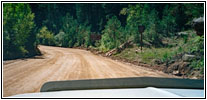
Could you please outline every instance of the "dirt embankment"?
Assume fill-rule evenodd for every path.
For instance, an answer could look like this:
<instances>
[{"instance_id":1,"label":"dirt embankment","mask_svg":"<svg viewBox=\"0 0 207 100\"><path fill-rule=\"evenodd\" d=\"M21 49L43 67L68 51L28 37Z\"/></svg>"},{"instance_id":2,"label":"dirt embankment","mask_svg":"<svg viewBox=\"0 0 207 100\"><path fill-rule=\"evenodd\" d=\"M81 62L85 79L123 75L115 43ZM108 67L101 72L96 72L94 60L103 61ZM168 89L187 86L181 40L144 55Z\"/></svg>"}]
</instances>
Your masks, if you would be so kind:
<instances>
[{"instance_id":1,"label":"dirt embankment","mask_svg":"<svg viewBox=\"0 0 207 100\"><path fill-rule=\"evenodd\" d=\"M146 68L140 66L136 66L119 62L109 59L105 57L95 55L90 52L85 50L66 48L55 47L45 46L39 46L39 48L43 54L42 56L33 57L33 58L13 60L3 62L3 96L9 96L17 94L39 92L41 87L44 83L49 81L68 80L91 79L111 78L130 77L140 77L144 76L155 77L173 77L162 72L156 71Z\"/></svg>"}]
</instances>

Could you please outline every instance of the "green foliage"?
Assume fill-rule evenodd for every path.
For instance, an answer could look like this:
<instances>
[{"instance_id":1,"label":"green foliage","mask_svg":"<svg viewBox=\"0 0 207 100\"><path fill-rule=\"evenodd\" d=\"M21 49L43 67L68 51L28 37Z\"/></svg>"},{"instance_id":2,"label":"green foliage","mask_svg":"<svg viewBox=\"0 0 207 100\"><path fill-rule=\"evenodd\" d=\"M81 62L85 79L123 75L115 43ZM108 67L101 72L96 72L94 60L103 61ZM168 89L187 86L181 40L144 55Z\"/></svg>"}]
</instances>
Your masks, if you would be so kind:
<instances>
[{"instance_id":1,"label":"green foliage","mask_svg":"<svg viewBox=\"0 0 207 100\"><path fill-rule=\"evenodd\" d=\"M167 7L166 5L164 11L163 9L163 14L162 19L160 23L160 30L163 34L163 36L168 37L173 36L176 31L176 25L177 25L175 21L176 21L176 18L169 12L172 8L173 7L169 8L168 4Z\"/></svg>"},{"instance_id":2,"label":"green foliage","mask_svg":"<svg viewBox=\"0 0 207 100\"><path fill-rule=\"evenodd\" d=\"M136 61L141 58L137 56L139 55L135 52L136 48L126 48L125 50L120 53L118 53L114 55L113 56L125 59L132 61Z\"/></svg>"},{"instance_id":3,"label":"green foliage","mask_svg":"<svg viewBox=\"0 0 207 100\"><path fill-rule=\"evenodd\" d=\"M86 32L102 33L103 35L105 30L108 23L107 21L116 16L120 23L121 27L119 30L122 32L119 34L120 38L116 38L118 42L113 41L113 42L107 44L107 49L113 48L117 46L117 44L122 43L129 39L134 39L134 43L140 44L140 33L138 33L138 26L143 24L146 28L143 38L146 42L155 47L162 46L162 37L170 37L175 35L175 33L187 28L187 22L191 21L193 18L198 17L203 15L203 4L180 4L182 3L176 4L163 4L141 3L137 4L33 4L31 5L37 17L35 18L36 24L37 22L39 28L43 26L47 26L49 30L56 34L61 30L65 33L66 38L64 38L65 43L64 41L61 46L68 47L81 46L83 45L87 47L91 45L95 46L95 42L90 40L90 33L84 33L80 30L88 30L87 26L90 26L90 30ZM108 35L102 37L105 38L112 36ZM102 48L105 48L105 45L101 45ZM97 43L101 43L101 41L97 41ZM87 22L87 25L84 23Z\"/></svg>"},{"instance_id":4,"label":"green foliage","mask_svg":"<svg viewBox=\"0 0 207 100\"><path fill-rule=\"evenodd\" d=\"M143 18L141 12L143 10L142 6L143 6L142 4L138 4L134 6L130 5L129 6L127 10L124 9L126 9L125 7L122 11L123 13L123 10L128 11L126 12L128 16L127 17L127 24L125 28L127 29L128 34L132 35L134 38L133 38L135 43L140 43L140 36L138 32L138 26L139 24L143 24L144 21L142 20Z\"/></svg>"},{"instance_id":5,"label":"green foliage","mask_svg":"<svg viewBox=\"0 0 207 100\"><path fill-rule=\"evenodd\" d=\"M128 48L121 52L121 53L114 55L114 56L130 60L131 61L140 61L148 64L152 64L152 60L156 59L162 61L162 62L169 61L175 54L176 49L174 48L143 48L143 51L142 52L140 51L137 49L139 49L141 48L135 47L131 48ZM138 51L139 52L135 52L137 51L138 50Z\"/></svg>"},{"instance_id":6,"label":"green foliage","mask_svg":"<svg viewBox=\"0 0 207 100\"><path fill-rule=\"evenodd\" d=\"M174 53L175 49L173 48L154 48L150 49L146 48L144 52L140 53L139 52L139 57L141 57L142 61L147 63L151 63L152 60L155 59L161 60L163 62L170 60L170 58L171 58L176 54Z\"/></svg>"},{"instance_id":7,"label":"green foliage","mask_svg":"<svg viewBox=\"0 0 207 100\"><path fill-rule=\"evenodd\" d=\"M150 8L149 4L137 4L133 6L131 5L129 5L128 11L127 24L128 32L134 36L134 42L139 44L140 42L140 33L138 33L138 27L139 25L143 25L145 26L144 39L149 42L155 45L160 45L161 41L159 32L158 27L159 27L160 19L158 17L158 12L154 9L150 10ZM123 14L123 11L122 12Z\"/></svg>"},{"instance_id":8,"label":"green foliage","mask_svg":"<svg viewBox=\"0 0 207 100\"><path fill-rule=\"evenodd\" d=\"M185 12L184 12L187 18L189 18L188 22L189 24L192 19L193 21L193 18L197 18L203 16L204 16L204 4L202 3L196 3L198 4L190 3L186 3L184 4L185 10Z\"/></svg>"},{"instance_id":9,"label":"green foliage","mask_svg":"<svg viewBox=\"0 0 207 100\"><path fill-rule=\"evenodd\" d=\"M87 24L83 25L82 30L79 32L79 34L83 34L83 38L82 39L85 39L83 40L82 44L84 44L85 47L87 47L91 45L91 38L90 39L91 31L90 31L91 30L91 26L87 26ZM81 38L80 39L81 39Z\"/></svg>"},{"instance_id":10,"label":"green foliage","mask_svg":"<svg viewBox=\"0 0 207 100\"><path fill-rule=\"evenodd\" d=\"M173 54L175 53L171 52L167 51L169 52L164 52L164 53L161 60L164 62L168 62L171 58L171 57L175 55Z\"/></svg>"},{"instance_id":11,"label":"green foliage","mask_svg":"<svg viewBox=\"0 0 207 100\"><path fill-rule=\"evenodd\" d=\"M183 30L189 28L189 26L188 22L192 21L192 19L201 16L203 16L203 4L137 4L135 5L129 5L128 8L123 8L120 13L120 14L127 15L127 23L128 33L133 35L135 43L140 43L138 30L137 29L138 25L143 25L147 28L146 29L144 33L144 39L155 46L162 46L162 37L168 37L175 36L175 33ZM191 12L193 12L194 16ZM191 8L193 9L188 9Z\"/></svg>"},{"instance_id":12,"label":"green foliage","mask_svg":"<svg viewBox=\"0 0 207 100\"><path fill-rule=\"evenodd\" d=\"M4 3L3 6L3 38L4 46L3 50L4 54L4 59L11 59L28 56L31 51L34 51L29 49L31 49L31 48L27 48L29 44L30 45L34 48L34 38L31 38L31 42L29 38L34 35L33 33L33 29L35 25L33 21L34 17L34 14L32 13L30 8L28 4L18 3L13 4L9 3Z\"/></svg>"},{"instance_id":13,"label":"green foliage","mask_svg":"<svg viewBox=\"0 0 207 100\"><path fill-rule=\"evenodd\" d=\"M57 47L58 46L63 46L64 42L65 42L64 37L65 39L65 33L62 31L60 31L57 35L56 34L54 38L56 42Z\"/></svg>"},{"instance_id":14,"label":"green foliage","mask_svg":"<svg viewBox=\"0 0 207 100\"><path fill-rule=\"evenodd\" d=\"M199 60L196 60L192 61L190 66L194 68L203 68L204 66L204 59L203 58Z\"/></svg>"},{"instance_id":15,"label":"green foliage","mask_svg":"<svg viewBox=\"0 0 207 100\"><path fill-rule=\"evenodd\" d=\"M67 14L64 19L63 29L62 29L65 34L64 37L64 41L62 45L62 46L67 47L81 46L84 45L87 47L91 44L90 35L91 31L90 33L90 26L87 25L87 22L83 24L78 24L78 21L71 16L69 15L71 14Z\"/></svg>"},{"instance_id":16,"label":"green foliage","mask_svg":"<svg viewBox=\"0 0 207 100\"><path fill-rule=\"evenodd\" d=\"M75 45L76 46L82 46L89 47L87 46L91 45L90 35L91 31L90 30L90 26L87 26L87 23L79 25L77 35L77 41Z\"/></svg>"},{"instance_id":17,"label":"green foliage","mask_svg":"<svg viewBox=\"0 0 207 100\"><path fill-rule=\"evenodd\" d=\"M191 45L191 47L189 49L191 53L199 55L203 55L204 51L204 37L196 36L189 41L189 45Z\"/></svg>"},{"instance_id":18,"label":"green foliage","mask_svg":"<svg viewBox=\"0 0 207 100\"><path fill-rule=\"evenodd\" d=\"M39 30L41 28L44 26L46 26L48 29L49 30L54 33L58 33L62 26L63 20L62 22L62 17L66 15L64 13L67 11L69 11L69 9L65 9L63 4L51 3L46 3L34 4L35 3L31 4L32 10L35 14L36 18L35 16L35 21ZM72 6L69 8L71 9L74 7Z\"/></svg>"},{"instance_id":19,"label":"green foliage","mask_svg":"<svg viewBox=\"0 0 207 100\"><path fill-rule=\"evenodd\" d=\"M202 75L204 72L204 66L205 68L204 63L204 57L199 58L201 59L193 60L190 64L190 66L195 69L199 69L201 72Z\"/></svg>"},{"instance_id":20,"label":"green foliage","mask_svg":"<svg viewBox=\"0 0 207 100\"><path fill-rule=\"evenodd\" d=\"M46 26L45 26L43 27L42 27L37 35L37 38L40 44L47 45L55 45L55 41L53 33L48 30Z\"/></svg>"},{"instance_id":21,"label":"green foliage","mask_svg":"<svg viewBox=\"0 0 207 100\"><path fill-rule=\"evenodd\" d=\"M65 33L66 34L64 39L65 41L63 44L64 47L73 47L76 41L76 38L78 30L78 24L77 20L76 20L71 16L68 14L64 17L64 21L65 21L63 24L63 30Z\"/></svg>"},{"instance_id":22,"label":"green foliage","mask_svg":"<svg viewBox=\"0 0 207 100\"><path fill-rule=\"evenodd\" d=\"M163 37L173 37L177 34L174 34L178 32L189 28L189 23L193 18L203 16L204 5L196 3L194 4L181 4L183 3L175 4L142 3L136 4L60 4L56 3L50 4L18 4L4 3L3 6L3 27L4 53L5 57L12 57L13 53L11 52L18 52L15 57L20 57L31 53L35 46L36 36L38 43L46 45L53 45L67 47L86 46L84 47L94 46L99 47L102 51L107 51L111 49L116 48L121 44L129 40L133 40L138 46L140 43L140 34L138 28L139 25L145 25L145 30L143 33L143 38L146 43L151 46L156 47L163 47L162 42ZM189 40L193 45L192 48L180 48L180 52L189 52L199 54L198 51L203 52L204 51L199 51L202 46L201 42L190 41L187 36L183 44L188 44ZM90 35L91 37L91 32L102 35L101 40L92 41ZM164 58L168 58L167 56L171 54L166 54ZM37 26L36 27L33 21L34 19ZM35 13L33 15L32 11ZM35 35L38 33L38 36ZM31 12L30 6L32 10Z\"/></svg>"},{"instance_id":23,"label":"green foliage","mask_svg":"<svg viewBox=\"0 0 207 100\"><path fill-rule=\"evenodd\" d=\"M115 48L117 48L120 44L120 39L119 41L121 33L121 27L122 29L120 21L118 20L116 16L113 16L112 18L108 20L107 25L106 25L104 30L101 32L103 33L101 41L101 47L100 47L103 51L108 50Z\"/></svg>"},{"instance_id":24,"label":"green foliage","mask_svg":"<svg viewBox=\"0 0 207 100\"><path fill-rule=\"evenodd\" d=\"M153 18L149 19L149 24L146 29L146 35L145 35L147 39L150 43L156 45L154 46L159 46L163 43L161 43L161 38L158 30L159 28L158 23L159 25L158 12L156 10L152 10L150 14L150 16Z\"/></svg>"},{"instance_id":25,"label":"green foliage","mask_svg":"<svg viewBox=\"0 0 207 100\"><path fill-rule=\"evenodd\" d=\"M189 51L192 55L193 54L197 56L197 59L192 61L190 65L191 67L201 69L202 73L204 69L204 37L202 36L203 37L197 36L196 36L188 41L190 42L186 44L189 45L188 48L188 53Z\"/></svg>"}]
</instances>

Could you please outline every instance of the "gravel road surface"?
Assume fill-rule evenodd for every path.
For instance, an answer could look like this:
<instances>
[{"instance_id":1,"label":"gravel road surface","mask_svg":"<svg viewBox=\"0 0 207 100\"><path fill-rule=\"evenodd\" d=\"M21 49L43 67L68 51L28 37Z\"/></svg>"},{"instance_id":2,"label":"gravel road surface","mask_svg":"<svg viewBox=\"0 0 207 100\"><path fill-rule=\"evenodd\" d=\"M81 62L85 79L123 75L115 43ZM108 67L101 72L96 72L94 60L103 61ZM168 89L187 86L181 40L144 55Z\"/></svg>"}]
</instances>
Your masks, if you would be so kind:
<instances>
[{"instance_id":1,"label":"gravel road surface","mask_svg":"<svg viewBox=\"0 0 207 100\"><path fill-rule=\"evenodd\" d=\"M95 55L88 51L84 50L68 48L64 48L47 46L42 46L42 44L39 48L43 54L42 56L37 56L32 58L12 60L6 61L3 62L3 96L9 96L17 94L39 92L41 87L44 83L49 81L68 80L91 79L113 78L128 77L141 77L145 76L154 77L173 77L166 74L143 67L139 66L135 66L112 60L108 58Z\"/></svg>"}]
</instances>

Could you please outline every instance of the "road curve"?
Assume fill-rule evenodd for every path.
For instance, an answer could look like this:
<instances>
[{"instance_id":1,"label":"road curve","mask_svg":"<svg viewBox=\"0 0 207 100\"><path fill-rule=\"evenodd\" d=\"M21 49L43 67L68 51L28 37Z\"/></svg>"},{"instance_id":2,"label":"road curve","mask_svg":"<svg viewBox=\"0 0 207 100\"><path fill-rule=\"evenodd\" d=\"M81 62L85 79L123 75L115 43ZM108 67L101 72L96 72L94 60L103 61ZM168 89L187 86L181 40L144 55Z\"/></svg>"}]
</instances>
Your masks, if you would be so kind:
<instances>
[{"instance_id":1,"label":"road curve","mask_svg":"<svg viewBox=\"0 0 207 100\"><path fill-rule=\"evenodd\" d=\"M131 77L140 77L144 76L157 77L173 77L168 75L161 72L153 71L149 69L143 67L126 64L112 60L111 59L99 56L93 54L88 51L78 49L66 48L55 47L45 46L38 46L42 53L43 51L43 56L38 56L33 58L13 60L3 62L3 95L4 97L13 95L18 94L26 93L39 92L41 87L44 83L49 81L66 80L92 79L110 78Z\"/></svg>"}]
</instances>

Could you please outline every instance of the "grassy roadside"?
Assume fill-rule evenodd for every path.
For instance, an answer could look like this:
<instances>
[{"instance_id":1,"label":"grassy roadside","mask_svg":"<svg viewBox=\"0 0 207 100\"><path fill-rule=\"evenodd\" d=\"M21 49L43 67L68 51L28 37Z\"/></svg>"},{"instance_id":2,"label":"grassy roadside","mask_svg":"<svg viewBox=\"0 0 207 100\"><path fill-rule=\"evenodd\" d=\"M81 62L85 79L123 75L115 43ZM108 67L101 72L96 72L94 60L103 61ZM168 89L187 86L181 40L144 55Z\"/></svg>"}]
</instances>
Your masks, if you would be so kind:
<instances>
[{"instance_id":1,"label":"grassy roadside","mask_svg":"<svg viewBox=\"0 0 207 100\"><path fill-rule=\"evenodd\" d=\"M128 48L126 49L122 52L118 54L114 55L114 57L118 57L134 61L139 61L143 63L151 64L152 60L157 59L159 59L163 61L163 62L167 60L168 59L173 56L174 52L170 52L173 51L175 51L175 48L143 48L143 49L142 53L139 47L134 47L132 48Z\"/></svg>"},{"instance_id":2,"label":"grassy roadside","mask_svg":"<svg viewBox=\"0 0 207 100\"><path fill-rule=\"evenodd\" d=\"M164 38L163 41L166 45L165 47L159 48L152 47L150 48L144 47L142 51L142 53L138 46L134 45L132 47L124 49L121 53L118 53L111 56L111 58L116 59L135 64L144 64L154 69L158 69L170 74L173 74L179 76L184 76L187 78L193 78L198 79L203 78L204 62L204 46L203 48L204 38L202 37L196 36L194 31L189 30L191 31L186 31L184 32L188 34L186 36L176 37L169 39L171 38ZM191 55L195 56L195 57L191 59L187 58L188 59L184 61L185 55Z\"/></svg>"},{"instance_id":3,"label":"grassy roadside","mask_svg":"<svg viewBox=\"0 0 207 100\"><path fill-rule=\"evenodd\" d=\"M152 69L162 71L166 73L184 77L184 78L199 79L203 79L204 77L204 37L202 37L195 35L195 31L190 30L183 32L186 34L183 36L176 36L172 38L163 38L162 41L165 46L161 48L151 47L143 47L143 49L141 53L140 47L135 44L132 45L134 46L130 46L119 53L114 54L108 57L112 58L112 59L121 61L129 63L136 65L147 67ZM95 54L98 54L106 57L107 51L102 51L97 47L88 47L90 48L85 49L90 51Z\"/></svg>"}]
</instances>

